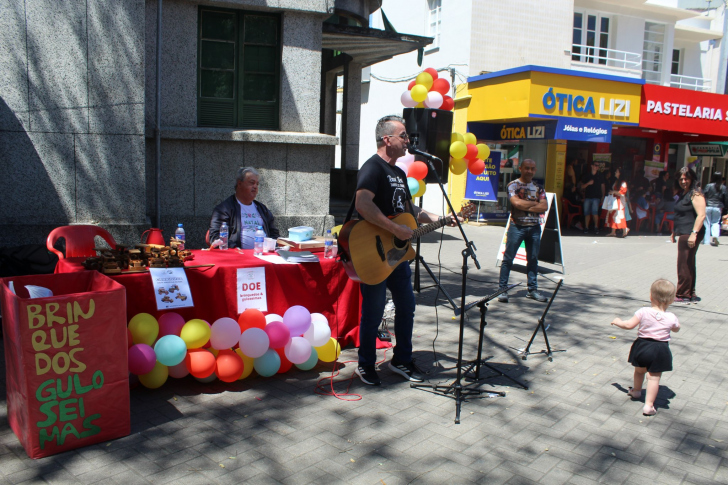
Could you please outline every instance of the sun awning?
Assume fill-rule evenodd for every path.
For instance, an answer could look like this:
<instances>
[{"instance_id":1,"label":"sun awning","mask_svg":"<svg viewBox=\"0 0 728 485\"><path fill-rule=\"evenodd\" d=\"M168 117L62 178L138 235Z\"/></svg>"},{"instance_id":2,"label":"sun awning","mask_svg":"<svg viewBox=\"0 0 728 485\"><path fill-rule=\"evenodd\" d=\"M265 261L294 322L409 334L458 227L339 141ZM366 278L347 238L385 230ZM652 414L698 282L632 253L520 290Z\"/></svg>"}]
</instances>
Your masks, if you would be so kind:
<instances>
[{"instance_id":1,"label":"sun awning","mask_svg":"<svg viewBox=\"0 0 728 485\"><path fill-rule=\"evenodd\" d=\"M364 67L369 66L396 56L423 48L433 42L433 38L398 33L363 27L323 23L323 29L322 48L343 52L352 57L353 62L360 63Z\"/></svg>"}]
</instances>

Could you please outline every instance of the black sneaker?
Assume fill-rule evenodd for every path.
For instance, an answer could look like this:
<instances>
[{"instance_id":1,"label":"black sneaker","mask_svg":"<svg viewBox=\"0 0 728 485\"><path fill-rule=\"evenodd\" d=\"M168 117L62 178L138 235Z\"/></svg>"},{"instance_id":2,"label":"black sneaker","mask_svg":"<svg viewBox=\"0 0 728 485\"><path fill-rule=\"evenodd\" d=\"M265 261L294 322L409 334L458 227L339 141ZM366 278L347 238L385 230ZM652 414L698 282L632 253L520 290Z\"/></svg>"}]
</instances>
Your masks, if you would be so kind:
<instances>
[{"instance_id":1,"label":"black sneaker","mask_svg":"<svg viewBox=\"0 0 728 485\"><path fill-rule=\"evenodd\" d=\"M527 293L526 297L541 302L545 302L549 299L536 290L531 291L530 289Z\"/></svg>"},{"instance_id":2,"label":"black sneaker","mask_svg":"<svg viewBox=\"0 0 728 485\"><path fill-rule=\"evenodd\" d=\"M509 300L508 291L501 293L497 298L499 302L504 303L508 303Z\"/></svg>"},{"instance_id":3,"label":"black sneaker","mask_svg":"<svg viewBox=\"0 0 728 485\"><path fill-rule=\"evenodd\" d=\"M600 229L596 228L594 230L594 235L599 235L599 230Z\"/></svg>"},{"instance_id":4,"label":"black sneaker","mask_svg":"<svg viewBox=\"0 0 728 485\"><path fill-rule=\"evenodd\" d=\"M359 365L355 370L355 372L360 378L363 383L373 386L377 386L381 384L381 380L378 376L374 366L370 365L366 366Z\"/></svg>"},{"instance_id":5,"label":"black sneaker","mask_svg":"<svg viewBox=\"0 0 728 485\"><path fill-rule=\"evenodd\" d=\"M424 379L419 370L415 365L414 362L404 363L400 363L392 359L388 365L389 369L396 373L400 374L402 376L407 380L414 382L423 382Z\"/></svg>"},{"instance_id":6,"label":"black sneaker","mask_svg":"<svg viewBox=\"0 0 728 485\"><path fill-rule=\"evenodd\" d=\"M584 234L588 234L589 233L589 229L588 228L584 228L583 231Z\"/></svg>"},{"instance_id":7,"label":"black sneaker","mask_svg":"<svg viewBox=\"0 0 728 485\"><path fill-rule=\"evenodd\" d=\"M690 303L696 304L700 302L702 299L699 297L695 295L690 298Z\"/></svg>"}]
</instances>

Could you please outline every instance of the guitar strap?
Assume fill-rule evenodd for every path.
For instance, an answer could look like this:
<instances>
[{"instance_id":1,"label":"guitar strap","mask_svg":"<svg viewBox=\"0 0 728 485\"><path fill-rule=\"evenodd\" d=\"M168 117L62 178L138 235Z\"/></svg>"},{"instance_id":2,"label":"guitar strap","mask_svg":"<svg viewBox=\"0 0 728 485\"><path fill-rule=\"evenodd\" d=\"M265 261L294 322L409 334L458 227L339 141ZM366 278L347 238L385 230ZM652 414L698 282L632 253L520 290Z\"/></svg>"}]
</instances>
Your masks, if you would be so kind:
<instances>
[{"instance_id":1,"label":"guitar strap","mask_svg":"<svg viewBox=\"0 0 728 485\"><path fill-rule=\"evenodd\" d=\"M351 218L353 214L355 208L356 192L355 192L353 197L351 203L344 221L343 224L346 224Z\"/></svg>"}]
</instances>

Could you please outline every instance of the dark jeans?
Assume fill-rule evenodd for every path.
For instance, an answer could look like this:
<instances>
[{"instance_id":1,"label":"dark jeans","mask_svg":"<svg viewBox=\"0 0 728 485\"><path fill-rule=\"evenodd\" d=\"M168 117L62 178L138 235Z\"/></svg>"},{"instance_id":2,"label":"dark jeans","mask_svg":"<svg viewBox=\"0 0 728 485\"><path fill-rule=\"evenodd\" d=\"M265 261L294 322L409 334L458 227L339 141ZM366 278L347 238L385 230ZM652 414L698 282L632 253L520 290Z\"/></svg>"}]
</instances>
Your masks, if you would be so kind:
<instances>
[{"instance_id":1,"label":"dark jeans","mask_svg":"<svg viewBox=\"0 0 728 485\"><path fill-rule=\"evenodd\" d=\"M509 276L513 263L513 261L522 242L524 242L527 256L527 274L528 290L533 291L537 290L537 275L538 257L540 246L541 229L540 225L528 226L521 226L511 223L509 227L505 249L500 271L499 288L505 288L508 284Z\"/></svg>"},{"instance_id":2,"label":"dark jeans","mask_svg":"<svg viewBox=\"0 0 728 485\"><path fill-rule=\"evenodd\" d=\"M393 353L396 360L402 363L409 363L412 359L412 337L415 302L411 280L411 270L408 262L403 262L395 269L385 281L376 285L361 284L362 304L359 338L360 338L359 352L359 365L374 365L376 361L376 343L377 331L381 323L386 303L386 291L389 287L395 307L394 327L396 342Z\"/></svg>"},{"instance_id":3,"label":"dark jeans","mask_svg":"<svg viewBox=\"0 0 728 485\"><path fill-rule=\"evenodd\" d=\"M689 299L697 294L695 293L696 279L696 254L704 235L705 228L701 228L696 237L696 243L692 249L688 245L688 241L689 235L681 235L677 237L677 265L678 281L676 291L676 297Z\"/></svg>"}]
</instances>

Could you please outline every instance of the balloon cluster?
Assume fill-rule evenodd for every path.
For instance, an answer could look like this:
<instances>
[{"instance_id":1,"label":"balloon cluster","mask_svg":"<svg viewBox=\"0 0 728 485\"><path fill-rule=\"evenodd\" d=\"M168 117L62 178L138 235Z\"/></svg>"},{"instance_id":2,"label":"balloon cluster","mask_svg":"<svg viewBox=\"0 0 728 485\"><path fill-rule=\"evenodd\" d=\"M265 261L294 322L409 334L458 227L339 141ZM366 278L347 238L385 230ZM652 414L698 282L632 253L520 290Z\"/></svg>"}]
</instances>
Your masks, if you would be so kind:
<instances>
[{"instance_id":1,"label":"balloon cluster","mask_svg":"<svg viewBox=\"0 0 728 485\"><path fill-rule=\"evenodd\" d=\"M452 158L450 165L451 172L455 175L460 175L465 172L466 168L474 175L479 175L483 173L485 169L485 165L484 160L490 157L490 148L485 144L477 144L477 140L474 134L470 133L461 134L454 131L451 138L450 153Z\"/></svg>"},{"instance_id":2,"label":"balloon cluster","mask_svg":"<svg viewBox=\"0 0 728 485\"><path fill-rule=\"evenodd\" d=\"M141 384L152 389L162 386L169 377L182 378L189 374L203 382L209 382L217 378L225 382L232 382L248 377L254 369L260 376L267 377L288 371L294 365L302 370L311 370L319 361L332 362L339 356L341 349L336 339L332 338L328 322L324 315L310 312L302 306L291 306L282 317L276 314L265 315L256 309L245 310L237 320L225 317L217 320L211 325L202 319L192 319L186 322L178 313L165 313L158 320L148 313L139 313L130 320L128 327L128 360L129 372L138 375Z\"/></svg>"},{"instance_id":3,"label":"balloon cluster","mask_svg":"<svg viewBox=\"0 0 728 485\"><path fill-rule=\"evenodd\" d=\"M447 94L450 90L450 82L446 79L438 77L437 71L433 68L427 68L416 77L408 86L408 90L401 95L401 102L406 108L423 107L451 111L454 107L454 100Z\"/></svg>"},{"instance_id":4,"label":"balloon cluster","mask_svg":"<svg viewBox=\"0 0 728 485\"><path fill-rule=\"evenodd\" d=\"M421 197L426 192L426 185L424 180L428 173L428 167L424 162L416 161L414 155L411 154L407 154L402 157L398 158L395 164L397 166L403 170L407 176L407 182L412 198Z\"/></svg>"}]
</instances>

